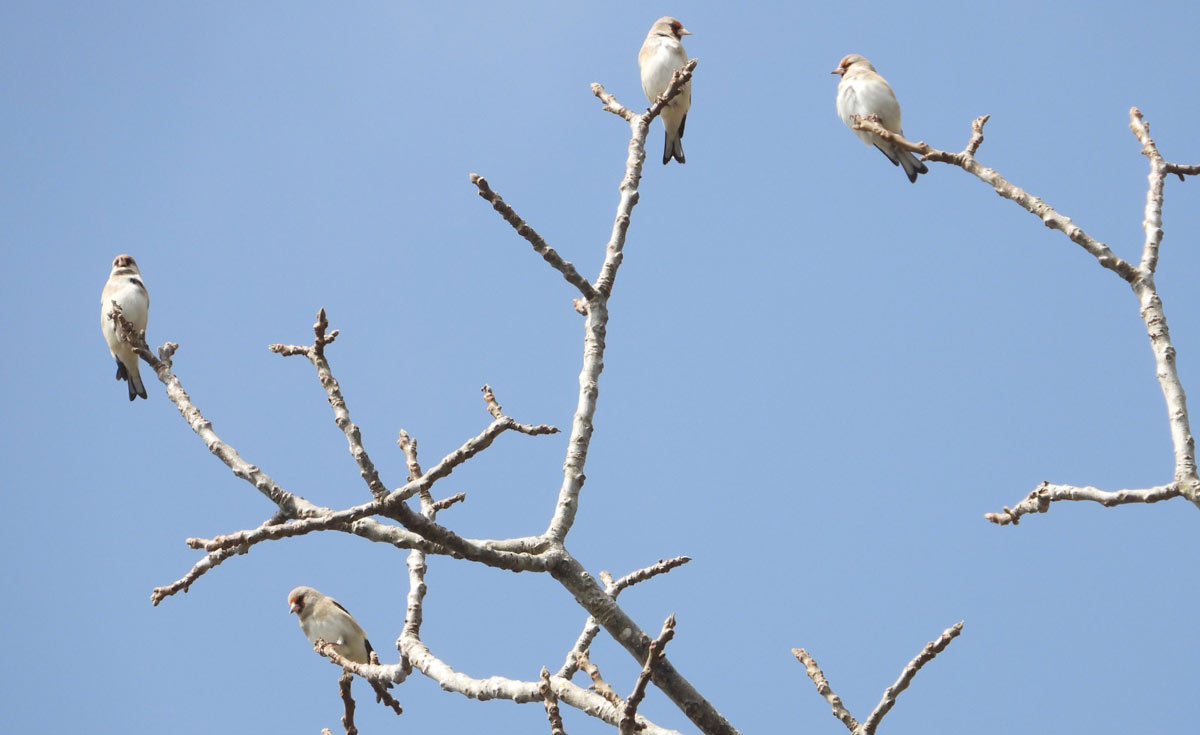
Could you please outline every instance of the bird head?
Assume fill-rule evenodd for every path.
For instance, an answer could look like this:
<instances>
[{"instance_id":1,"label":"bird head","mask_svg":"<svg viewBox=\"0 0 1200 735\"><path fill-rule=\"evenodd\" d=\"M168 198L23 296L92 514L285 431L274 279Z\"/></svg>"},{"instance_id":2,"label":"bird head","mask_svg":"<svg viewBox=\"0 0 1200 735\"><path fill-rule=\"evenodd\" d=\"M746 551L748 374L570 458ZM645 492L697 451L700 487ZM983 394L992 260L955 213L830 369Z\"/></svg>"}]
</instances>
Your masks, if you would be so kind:
<instances>
[{"instance_id":1,"label":"bird head","mask_svg":"<svg viewBox=\"0 0 1200 735\"><path fill-rule=\"evenodd\" d=\"M309 587L303 586L294 588L288 595L289 607L289 613L296 613L300 618L304 616L306 607L315 599L316 591Z\"/></svg>"},{"instance_id":2,"label":"bird head","mask_svg":"<svg viewBox=\"0 0 1200 735\"><path fill-rule=\"evenodd\" d=\"M866 58L858 54L849 54L842 59L837 66L831 73L836 75L843 76L853 67L857 65L862 68L874 71L874 68Z\"/></svg>"},{"instance_id":3,"label":"bird head","mask_svg":"<svg viewBox=\"0 0 1200 735\"><path fill-rule=\"evenodd\" d=\"M135 260L131 255L125 254L120 254L114 258L112 266L112 274L138 274L139 270Z\"/></svg>"},{"instance_id":4,"label":"bird head","mask_svg":"<svg viewBox=\"0 0 1200 735\"><path fill-rule=\"evenodd\" d=\"M691 32L685 29L680 21L670 16L664 16L656 21L651 30L651 34L656 35L670 36L676 39L680 39L685 35L691 35Z\"/></svg>"}]
</instances>

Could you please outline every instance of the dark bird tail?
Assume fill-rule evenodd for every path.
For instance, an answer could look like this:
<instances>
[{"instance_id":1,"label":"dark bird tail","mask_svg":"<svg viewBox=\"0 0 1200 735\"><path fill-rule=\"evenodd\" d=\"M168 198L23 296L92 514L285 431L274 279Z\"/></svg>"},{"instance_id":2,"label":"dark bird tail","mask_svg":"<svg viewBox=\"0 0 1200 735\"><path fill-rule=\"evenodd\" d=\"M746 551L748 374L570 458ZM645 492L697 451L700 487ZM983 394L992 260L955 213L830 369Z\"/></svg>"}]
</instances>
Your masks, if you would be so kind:
<instances>
[{"instance_id":1,"label":"dark bird tail","mask_svg":"<svg viewBox=\"0 0 1200 735\"><path fill-rule=\"evenodd\" d=\"M132 401L139 397L147 400L148 396L139 374L137 373L130 374L125 365L117 358L117 362L116 380L126 380L128 389L129 400Z\"/></svg>"},{"instance_id":2,"label":"dark bird tail","mask_svg":"<svg viewBox=\"0 0 1200 735\"><path fill-rule=\"evenodd\" d=\"M910 152L905 151L899 153L900 163L910 182L915 183L919 174L925 174L929 172L927 166Z\"/></svg>"},{"instance_id":3,"label":"dark bird tail","mask_svg":"<svg viewBox=\"0 0 1200 735\"><path fill-rule=\"evenodd\" d=\"M673 137L668 129L665 135L663 159L664 166L673 158L677 161L682 164L686 163L681 141L684 131L686 123L686 113L681 120L678 130Z\"/></svg>"},{"instance_id":4,"label":"dark bird tail","mask_svg":"<svg viewBox=\"0 0 1200 735\"><path fill-rule=\"evenodd\" d=\"M666 165L672 158L682 164L686 163L686 161L682 147L681 141L678 137L673 139L668 132L665 139L663 158L663 164Z\"/></svg>"}]
</instances>

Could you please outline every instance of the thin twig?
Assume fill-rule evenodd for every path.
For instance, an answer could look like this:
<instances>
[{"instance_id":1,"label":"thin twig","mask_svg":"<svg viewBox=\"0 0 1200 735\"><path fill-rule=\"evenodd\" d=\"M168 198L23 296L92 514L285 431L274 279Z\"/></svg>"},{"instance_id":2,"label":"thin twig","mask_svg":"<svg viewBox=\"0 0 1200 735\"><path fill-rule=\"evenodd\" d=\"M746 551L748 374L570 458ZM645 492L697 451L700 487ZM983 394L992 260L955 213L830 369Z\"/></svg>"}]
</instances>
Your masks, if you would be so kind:
<instances>
[{"instance_id":1,"label":"thin twig","mask_svg":"<svg viewBox=\"0 0 1200 735\"><path fill-rule=\"evenodd\" d=\"M624 707L624 702L621 698L604 679L598 668L590 659L588 650L584 649L575 655L577 669L585 672L593 682L593 689L616 707Z\"/></svg>"},{"instance_id":2,"label":"thin twig","mask_svg":"<svg viewBox=\"0 0 1200 735\"><path fill-rule=\"evenodd\" d=\"M154 588L151 595L151 603L156 606L164 599L181 591L186 593L190 587L198 578L230 557L240 552L236 546L209 553L194 565L185 576L168 585Z\"/></svg>"},{"instance_id":3,"label":"thin twig","mask_svg":"<svg viewBox=\"0 0 1200 735\"><path fill-rule=\"evenodd\" d=\"M178 349L178 344L166 343L159 350L160 358L156 358L150 351L144 339L122 315L118 306L110 314L125 339L130 342L141 358L153 368L158 378L167 387L167 394L191 429L199 436L211 453L218 457L235 475L249 483L291 517L303 517L319 512L318 507L305 500L286 491L257 467L245 461L234 448L222 441L213 429L211 424L192 403L178 378L171 370L173 364L171 358Z\"/></svg>"},{"instance_id":4,"label":"thin twig","mask_svg":"<svg viewBox=\"0 0 1200 735\"><path fill-rule=\"evenodd\" d=\"M982 128L989 116L982 116L973 123L971 141L966 149L958 154L936 149L922 142L916 143L888 130L878 123L862 117L851 127L857 130L868 131L904 149L921 155L922 160L941 162L957 166L993 187L999 195L1014 202L1039 218L1048 228L1060 230L1070 239L1095 257L1101 266L1111 270L1131 284L1137 277L1137 268L1115 254L1108 246L1089 235L1069 218L1061 214L1043 200L1012 184L994 170L981 165L975 160L972 145L977 149L982 140Z\"/></svg>"},{"instance_id":5,"label":"thin twig","mask_svg":"<svg viewBox=\"0 0 1200 735\"><path fill-rule=\"evenodd\" d=\"M842 722L853 735L873 735L882 719L894 706L898 695L907 688L918 671L947 647L951 640L961 633L963 625L961 621L946 630L935 640L926 645L923 649L902 671L898 679L885 690L881 700L865 721L860 724L844 705L841 699L832 689L825 675L811 655L803 648L792 648L793 655L805 666L806 673L813 682L821 696L829 703L833 715Z\"/></svg>"},{"instance_id":6,"label":"thin twig","mask_svg":"<svg viewBox=\"0 0 1200 735\"><path fill-rule=\"evenodd\" d=\"M551 735L566 735L562 718L558 705L558 701L553 691L548 670L544 666L540 673L540 679L539 690L542 696L544 706L551 728Z\"/></svg>"},{"instance_id":7,"label":"thin twig","mask_svg":"<svg viewBox=\"0 0 1200 735\"><path fill-rule=\"evenodd\" d=\"M619 580L613 580L609 572L601 569L600 576L605 585L606 592L615 599L624 589L670 571L691 561L690 557L680 556L665 560L659 560L656 564L637 570L626 575ZM557 675L570 679L578 669L581 654L587 651L600 629L600 625L594 617L589 616L585 622L583 629L566 657L564 662Z\"/></svg>"},{"instance_id":8,"label":"thin twig","mask_svg":"<svg viewBox=\"0 0 1200 735\"><path fill-rule=\"evenodd\" d=\"M944 650L954 638L961 634L964 622L960 622L948 628L935 640L927 644L919 654L904 668L896 682L886 689L881 700L862 725L863 735L873 735L881 720L893 707L899 694L905 690L920 669Z\"/></svg>"},{"instance_id":9,"label":"thin twig","mask_svg":"<svg viewBox=\"0 0 1200 735\"><path fill-rule=\"evenodd\" d=\"M497 212L516 230L518 234L529 242L537 253L548 263L562 274L565 279L579 290L585 300L591 300L596 294L591 284L579 274L574 265L564 259L500 197L500 195L491 189L486 179L478 174L470 173L470 181L477 186L479 195L490 203Z\"/></svg>"},{"instance_id":10,"label":"thin twig","mask_svg":"<svg viewBox=\"0 0 1200 735\"><path fill-rule=\"evenodd\" d=\"M650 644L648 655L631 694L626 698L619 728L620 735L633 735L636 729L636 712L645 695L647 685L651 679L656 668L662 663L665 646L674 637L675 617L672 613L664 622L660 635Z\"/></svg>"},{"instance_id":11,"label":"thin twig","mask_svg":"<svg viewBox=\"0 0 1200 735\"><path fill-rule=\"evenodd\" d=\"M1183 496L1176 483L1145 489L1124 489L1116 491L1106 491L1093 487L1080 487L1042 482L1013 508L1005 506L1001 512L985 513L985 519L998 525L1018 524L1021 517L1028 514L1047 512L1054 501L1091 501L1109 507L1133 503L1153 503Z\"/></svg>"},{"instance_id":12,"label":"thin twig","mask_svg":"<svg viewBox=\"0 0 1200 735\"><path fill-rule=\"evenodd\" d=\"M361 677L377 689L385 689L395 683L402 683L406 677L399 664L384 665L379 663L376 655L373 663L360 663L352 661L342 656L338 651L335 644L318 638L314 645L314 650L320 655L330 660L334 665Z\"/></svg>"},{"instance_id":13,"label":"thin twig","mask_svg":"<svg viewBox=\"0 0 1200 735\"><path fill-rule=\"evenodd\" d=\"M339 679L339 690L344 706L344 713L342 719L342 723L345 729L347 735L357 735L358 731L354 723L355 702L352 696L351 689L353 678L353 674L347 668Z\"/></svg>"},{"instance_id":14,"label":"thin twig","mask_svg":"<svg viewBox=\"0 0 1200 735\"><path fill-rule=\"evenodd\" d=\"M351 454L372 495L377 499L386 497L388 491L363 444L359 427L352 421L346 402L325 355L325 346L332 343L338 334L338 329L327 333L328 322L325 310L321 307L313 327L315 338L313 346L305 348L287 345L273 344L268 347L271 351L285 356L303 354L316 368L320 384L325 389L330 405L333 410L336 424L344 433Z\"/></svg>"},{"instance_id":15,"label":"thin twig","mask_svg":"<svg viewBox=\"0 0 1200 735\"><path fill-rule=\"evenodd\" d=\"M832 689L826 677L815 660L804 648L793 648L792 653L805 667L806 673L813 682L821 696L826 699L831 707L833 715L843 723L851 733L856 732L859 726L858 722L844 706L841 699Z\"/></svg>"},{"instance_id":16,"label":"thin twig","mask_svg":"<svg viewBox=\"0 0 1200 735\"><path fill-rule=\"evenodd\" d=\"M439 511L444 510L459 502L464 502L467 496L465 492L460 492L455 494L434 502L431 508L435 511Z\"/></svg>"}]
</instances>

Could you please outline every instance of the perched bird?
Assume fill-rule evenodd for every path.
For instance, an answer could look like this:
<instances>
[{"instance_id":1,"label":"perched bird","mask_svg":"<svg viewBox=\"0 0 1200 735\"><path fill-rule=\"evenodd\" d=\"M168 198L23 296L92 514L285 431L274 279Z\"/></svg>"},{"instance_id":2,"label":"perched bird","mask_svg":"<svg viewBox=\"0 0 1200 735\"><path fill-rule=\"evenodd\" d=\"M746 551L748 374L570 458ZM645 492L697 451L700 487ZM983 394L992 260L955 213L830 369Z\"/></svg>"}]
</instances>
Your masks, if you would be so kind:
<instances>
[{"instance_id":1,"label":"perched bird","mask_svg":"<svg viewBox=\"0 0 1200 735\"><path fill-rule=\"evenodd\" d=\"M844 57L832 73L841 76L837 93L837 113L847 126L854 126L854 115L862 118L877 117L880 124L889 131L902 135L901 110L891 87L866 58L857 54L851 54ZM874 134L863 130L854 130L855 134L866 143L875 146L894 164L902 167L910 182L916 183L918 174L928 173L928 168L910 152L902 149Z\"/></svg>"},{"instance_id":2,"label":"perched bird","mask_svg":"<svg viewBox=\"0 0 1200 735\"><path fill-rule=\"evenodd\" d=\"M681 42L682 36L690 34L677 19L668 16L658 19L651 28L639 52L638 58L642 88L648 99L652 102L668 88L674 73L685 65L688 59ZM681 142L691 101L691 81L689 80L675 97L662 110L660 116L665 129L663 164L667 164L672 157L681 164L686 162Z\"/></svg>"},{"instance_id":3,"label":"perched bird","mask_svg":"<svg viewBox=\"0 0 1200 735\"><path fill-rule=\"evenodd\" d=\"M121 306L123 316L139 330L145 330L148 318L149 296L134 258L126 253L114 258L111 274L102 291L101 300L101 324L104 337L117 364L116 379L127 381L129 400L133 401L137 397L148 398L139 371L139 359L133 347L120 338L116 325L109 315L114 301Z\"/></svg>"},{"instance_id":4,"label":"perched bird","mask_svg":"<svg viewBox=\"0 0 1200 735\"><path fill-rule=\"evenodd\" d=\"M370 654L373 649L361 627L345 608L334 599L310 587L300 585L290 592L288 598L291 613L297 613L299 624L308 640L315 644L319 638L334 645L339 654L348 660L362 664L370 663Z\"/></svg>"}]
</instances>

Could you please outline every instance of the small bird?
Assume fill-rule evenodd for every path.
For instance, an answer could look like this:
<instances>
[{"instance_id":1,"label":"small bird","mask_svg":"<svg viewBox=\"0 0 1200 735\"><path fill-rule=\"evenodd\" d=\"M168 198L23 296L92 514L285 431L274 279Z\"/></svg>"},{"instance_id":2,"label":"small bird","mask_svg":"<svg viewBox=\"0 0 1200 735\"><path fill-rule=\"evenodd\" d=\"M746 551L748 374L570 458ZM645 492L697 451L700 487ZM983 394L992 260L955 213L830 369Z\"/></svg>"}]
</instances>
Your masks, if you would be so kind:
<instances>
[{"instance_id":1,"label":"small bird","mask_svg":"<svg viewBox=\"0 0 1200 735\"><path fill-rule=\"evenodd\" d=\"M838 114L845 124L852 127L854 123L854 115L863 118L875 116L883 127L892 132L902 135L901 110L892 88L865 57L857 54L851 54L844 57L832 72L842 77L838 85L836 106ZM863 130L854 130L855 134L868 145L874 145L894 164L902 167L910 182L916 183L918 174L928 173L928 168L910 152L902 149L874 134Z\"/></svg>"},{"instance_id":2,"label":"small bird","mask_svg":"<svg viewBox=\"0 0 1200 735\"><path fill-rule=\"evenodd\" d=\"M639 52L638 58L642 88L648 99L652 102L667 89L671 82L673 74L687 63L688 59L681 42L682 37L690 34L677 19L668 16L658 19L652 26ZM665 106L660 115L665 131L663 165L667 164L672 158L682 164L686 162L681 142L691 101L691 81L689 80L675 97Z\"/></svg>"},{"instance_id":3,"label":"small bird","mask_svg":"<svg viewBox=\"0 0 1200 735\"><path fill-rule=\"evenodd\" d=\"M310 587L300 585L290 592L288 598L290 607L289 612L297 614L299 624L307 638L314 645L319 638L333 644L340 655L353 662L363 664L370 663L370 655L373 649L361 627L346 609L334 599Z\"/></svg>"},{"instance_id":4,"label":"small bird","mask_svg":"<svg viewBox=\"0 0 1200 735\"><path fill-rule=\"evenodd\" d=\"M113 321L109 316L114 301L121 306L123 316L139 330L145 330L148 318L149 296L134 258L127 254L120 254L114 259L112 269L101 295L101 324L104 337L117 364L116 379L127 381L129 400L133 401L136 397L147 398L147 393L139 373L139 358L132 346L122 340Z\"/></svg>"}]
</instances>

